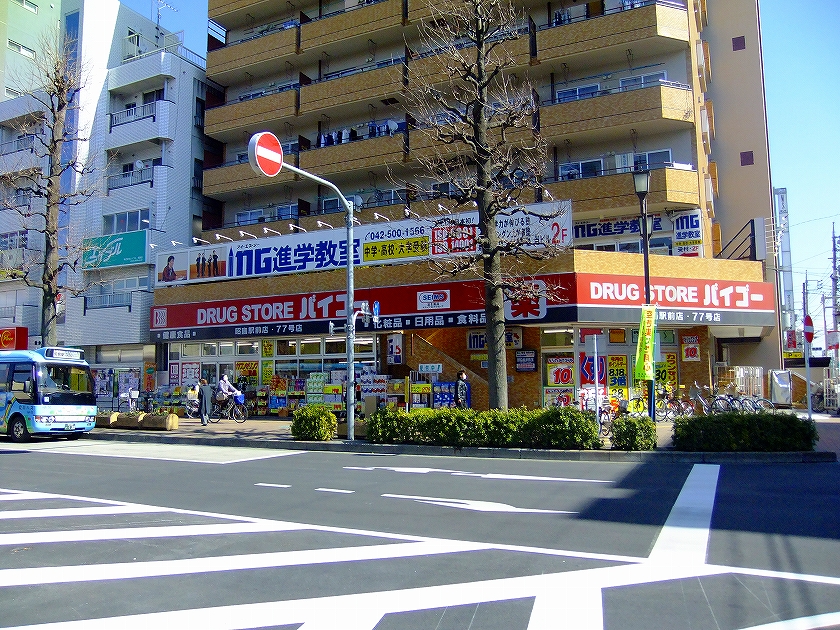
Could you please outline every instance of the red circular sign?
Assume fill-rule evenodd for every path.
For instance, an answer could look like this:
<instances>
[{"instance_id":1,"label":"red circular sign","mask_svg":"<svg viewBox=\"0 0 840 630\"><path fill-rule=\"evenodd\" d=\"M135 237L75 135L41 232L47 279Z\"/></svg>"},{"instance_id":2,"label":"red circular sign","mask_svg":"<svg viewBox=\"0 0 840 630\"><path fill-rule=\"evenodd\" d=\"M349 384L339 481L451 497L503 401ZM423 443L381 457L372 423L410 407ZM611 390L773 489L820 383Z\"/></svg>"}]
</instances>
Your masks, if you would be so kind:
<instances>
[{"instance_id":1,"label":"red circular sign","mask_svg":"<svg viewBox=\"0 0 840 630\"><path fill-rule=\"evenodd\" d=\"M807 314L804 319L804 326L803 331L805 340L809 343L813 342L814 334L814 330L812 318Z\"/></svg>"},{"instance_id":2,"label":"red circular sign","mask_svg":"<svg viewBox=\"0 0 840 630\"><path fill-rule=\"evenodd\" d=\"M283 151L280 143L276 136L270 132L260 132L251 137L248 148L249 162L252 168L256 173L272 177L276 176L281 170L283 163Z\"/></svg>"}]
</instances>

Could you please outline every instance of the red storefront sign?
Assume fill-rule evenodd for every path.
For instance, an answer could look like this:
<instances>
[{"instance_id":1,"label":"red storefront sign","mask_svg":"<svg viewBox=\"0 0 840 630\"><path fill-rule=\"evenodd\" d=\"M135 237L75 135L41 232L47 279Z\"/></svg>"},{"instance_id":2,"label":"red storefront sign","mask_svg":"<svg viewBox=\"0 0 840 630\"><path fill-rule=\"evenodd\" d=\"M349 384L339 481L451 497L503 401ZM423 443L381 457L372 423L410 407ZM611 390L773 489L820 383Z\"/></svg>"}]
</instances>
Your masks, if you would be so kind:
<instances>
[{"instance_id":1,"label":"red storefront sign","mask_svg":"<svg viewBox=\"0 0 840 630\"><path fill-rule=\"evenodd\" d=\"M28 349L28 327L10 327L8 328L0 328L0 350L24 350Z\"/></svg>"}]
</instances>

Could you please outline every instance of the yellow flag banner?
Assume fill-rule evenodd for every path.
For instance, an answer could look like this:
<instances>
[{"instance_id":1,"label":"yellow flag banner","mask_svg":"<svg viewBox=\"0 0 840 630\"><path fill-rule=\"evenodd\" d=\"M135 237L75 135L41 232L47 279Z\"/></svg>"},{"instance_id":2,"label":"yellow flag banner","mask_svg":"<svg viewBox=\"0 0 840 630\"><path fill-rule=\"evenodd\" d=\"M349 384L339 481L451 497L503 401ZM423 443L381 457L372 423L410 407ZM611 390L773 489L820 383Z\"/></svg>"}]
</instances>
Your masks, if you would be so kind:
<instances>
[{"instance_id":1,"label":"yellow flag banner","mask_svg":"<svg viewBox=\"0 0 840 630\"><path fill-rule=\"evenodd\" d=\"M656 309L655 305L643 305L642 308L634 374L636 380L650 381L655 379L654 360Z\"/></svg>"}]
</instances>

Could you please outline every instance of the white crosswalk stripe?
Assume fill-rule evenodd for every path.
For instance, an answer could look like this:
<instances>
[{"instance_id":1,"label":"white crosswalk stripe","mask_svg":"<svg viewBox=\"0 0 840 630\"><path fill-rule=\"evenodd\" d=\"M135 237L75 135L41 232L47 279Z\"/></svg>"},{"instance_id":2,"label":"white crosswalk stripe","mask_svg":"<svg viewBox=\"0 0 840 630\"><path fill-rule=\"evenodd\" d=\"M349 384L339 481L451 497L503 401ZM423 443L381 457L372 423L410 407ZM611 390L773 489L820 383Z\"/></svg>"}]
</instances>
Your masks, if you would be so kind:
<instances>
[{"instance_id":1,"label":"white crosswalk stripe","mask_svg":"<svg viewBox=\"0 0 840 630\"><path fill-rule=\"evenodd\" d=\"M155 609L155 600L139 598L142 606L127 610L107 607L110 616L78 617L86 608L74 609L74 616L61 619L62 611L38 610L29 624L10 627L52 630L196 627L220 630L274 626L298 626L303 630L372 630L387 616L485 603L524 600L533 601L527 624L514 630L546 630L562 627L604 630L604 589L728 574L739 574L840 586L840 579L713 565L707 562L708 535L720 467L697 464L689 476L649 556L645 558L424 537L395 533L287 522L75 496L0 489L0 522L7 530L0 534L0 550L78 543L107 546L99 557L109 559L119 545L171 540L181 557L161 560L159 549L155 558L134 557L104 563L78 555L79 562L62 566L25 565L17 566L6 556L0 572L0 602L6 589L36 589L83 583L91 586L86 591L93 594L125 580L134 580L138 594L150 581L189 577L196 579L236 578L248 571L286 571L314 566L342 577L350 570L359 582L358 592L335 592L329 584L273 601L250 600L247 588L236 593L239 602L179 602L177 609ZM410 587L368 588L358 576L371 567L373 576L382 573L383 563L432 558L444 560L456 555L488 554L505 554L550 564L534 568L531 574L508 577L477 572L474 581L453 583L432 568ZM321 546L309 539L306 548L250 552L262 536L274 536L271 544L285 546L286 537L297 535L321 536ZM837 614L775 622L765 627L777 630L812 627L814 622L836 621ZM114 525L113 518L161 514L160 524ZM236 553L235 541L245 538L249 553ZM52 500L65 507L37 507L41 500ZM71 518L83 519L84 526L62 527ZM32 526L47 521L55 528L41 532ZM560 563L575 560L580 568L561 568ZM214 546L223 539L229 546Z\"/></svg>"}]
</instances>

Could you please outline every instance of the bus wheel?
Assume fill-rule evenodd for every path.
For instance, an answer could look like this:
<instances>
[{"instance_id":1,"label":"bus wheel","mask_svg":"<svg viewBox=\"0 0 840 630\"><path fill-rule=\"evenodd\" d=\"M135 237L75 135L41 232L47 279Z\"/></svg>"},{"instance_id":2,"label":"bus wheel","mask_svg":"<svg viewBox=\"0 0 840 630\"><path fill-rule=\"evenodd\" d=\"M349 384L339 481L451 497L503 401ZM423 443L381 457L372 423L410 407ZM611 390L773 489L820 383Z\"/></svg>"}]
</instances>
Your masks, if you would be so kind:
<instances>
[{"instance_id":1,"label":"bus wheel","mask_svg":"<svg viewBox=\"0 0 840 630\"><path fill-rule=\"evenodd\" d=\"M21 416L15 416L10 420L9 429L9 435L14 442L27 442L31 438L27 428L25 419Z\"/></svg>"}]
</instances>

